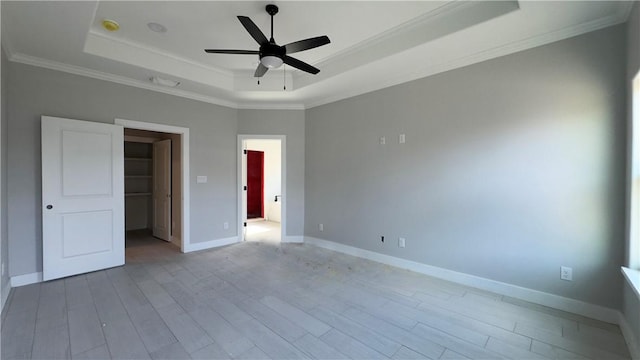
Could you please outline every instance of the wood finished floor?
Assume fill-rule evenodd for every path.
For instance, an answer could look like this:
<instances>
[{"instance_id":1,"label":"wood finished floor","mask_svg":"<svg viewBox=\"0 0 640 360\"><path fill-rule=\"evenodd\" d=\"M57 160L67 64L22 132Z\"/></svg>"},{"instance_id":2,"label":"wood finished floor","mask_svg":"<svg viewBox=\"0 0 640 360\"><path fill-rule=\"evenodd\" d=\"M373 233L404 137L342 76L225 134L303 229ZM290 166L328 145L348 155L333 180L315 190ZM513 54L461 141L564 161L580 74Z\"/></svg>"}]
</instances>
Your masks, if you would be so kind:
<instances>
[{"instance_id":1,"label":"wood finished floor","mask_svg":"<svg viewBox=\"0 0 640 360\"><path fill-rule=\"evenodd\" d=\"M41 359L189 359L292 359L302 358L335 359L347 358L362 359L465 359L622 359L630 357L619 327L580 316L481 291L308 245L249 242L196 253L180 254L171 244L144 238L127 248L127 264L121 267L44 283L15 288L4 313L2 325L2 359L26 358Z\"/></svg>"}]
</instances>

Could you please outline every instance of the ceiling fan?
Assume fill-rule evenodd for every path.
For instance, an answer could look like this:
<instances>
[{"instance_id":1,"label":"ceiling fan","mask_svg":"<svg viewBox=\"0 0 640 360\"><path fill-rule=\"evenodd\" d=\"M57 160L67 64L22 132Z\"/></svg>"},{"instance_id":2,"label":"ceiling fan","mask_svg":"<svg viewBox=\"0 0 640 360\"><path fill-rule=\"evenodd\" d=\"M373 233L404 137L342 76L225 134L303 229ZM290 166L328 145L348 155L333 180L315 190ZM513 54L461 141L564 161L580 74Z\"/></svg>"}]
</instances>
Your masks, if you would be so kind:
<instances>
[{"instance_id":1,"label":"ceiling fan","mask_svg":"<svg viewBox=\"0 0 640 360\"><path fill-rule=\"evenodd\" d=\"M253 77L261 77L266 73L268 69L278 68L284 63L300 70L313 74L320 73L319 69L298 59L288 56L289 54L315 48L330 43L330 39L326 36L322 36L310 38L290 43L282 46L277 45L273 37L273 17L277 14L279 9L276 5L270 4L266 6L266 11L271 17L271 38L268 40L264 34L250 18L245 16L238 16L239 21L256 41L260 45L259 50L239 50L217 49L205 49L206 53L232 54L253 55L259 55L260 61Z\"/></svg>"}]
</instances>

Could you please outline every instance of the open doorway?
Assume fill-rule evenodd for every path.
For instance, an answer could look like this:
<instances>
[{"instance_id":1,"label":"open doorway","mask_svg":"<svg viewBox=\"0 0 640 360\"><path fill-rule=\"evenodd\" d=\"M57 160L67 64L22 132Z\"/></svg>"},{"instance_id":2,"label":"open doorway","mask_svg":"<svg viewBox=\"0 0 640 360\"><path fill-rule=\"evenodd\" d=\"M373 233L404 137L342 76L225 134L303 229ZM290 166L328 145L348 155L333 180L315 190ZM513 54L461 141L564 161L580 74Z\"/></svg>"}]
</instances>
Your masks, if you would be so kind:
<instances>
[{"instance_id":1,"label":"open doorway","mask_svg":"<svg viewBox=\"0 0 640 360\"><path fill-rule=\"evenodd\" d=\"M158 124L116 119L116 124L124 125L125 227L126 261L154 253L161 256L158 252L175 251L185 252L189 245L189 213L188 199L189 195L188 178L188 129Z\"/></svg>"},{"instance_id":2,"label":"open doorway","mask_svg":"<svg viewBox=\"0 0 640 360\"><path fill-rule=\"evenodd\" d=\"M241 240L249 241L280 242L285 236L284 218L285 200L284 191L285 187L284 136L267 136L241 135L239 139L241 160L240 165L240 191L242 191L239 217L242 221L242 228Z\"/></svg>"},{"instance_id":3,"label":"open doorway","mask_svg":"<svg viewBox=\"0 0 640 360\"><path fill-rule=\"evenodd\" d=\"M180 237L175 235L181 226L181 219L179 215L181 211L179 204L173 201L173 196L180 198L180 165L179 149L181 140L180 135L167 133L133 129L124 129L124 158L125 212L125 248L130 249L154 245L159 240L172 244L176 250L180 248Z\"/></svg>"}]
</instances>

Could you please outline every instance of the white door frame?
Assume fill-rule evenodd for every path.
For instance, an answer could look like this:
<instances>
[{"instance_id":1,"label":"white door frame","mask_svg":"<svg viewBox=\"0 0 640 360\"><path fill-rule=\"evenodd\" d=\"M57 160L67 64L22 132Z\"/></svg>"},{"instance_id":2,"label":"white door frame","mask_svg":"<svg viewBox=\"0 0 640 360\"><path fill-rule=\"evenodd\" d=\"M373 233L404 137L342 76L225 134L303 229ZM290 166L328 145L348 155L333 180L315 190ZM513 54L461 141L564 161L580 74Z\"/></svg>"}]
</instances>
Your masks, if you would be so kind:
<instances>
[{"instance_id":1,"label":"white door frame","mask_svg":"<svg viewBox=\"0 0 640 360\"><path fill-rule=\"evenodd\" d=\"M190 193L189 170L189 128L145 122L115 118L115 124L121 125L125 128L177 134L182 135L181 144L182 182L181 180L182 194L181 202L182 210L182 222L180 238L180 246L181 252L185 253L185 248L188 248L190 244Z\"/></svg>"},{"instance_id":2,"label":"white door frame","mask_svg":"<svg viewBox=\"0 0 640 360\"><path fill-rule=\"evenodd\" d=\"M238 238L240 241L244 240L243 234L244 228L243 224L246 212L246 205L243 201L243 176L242 155L243 157L243 145L246 140L280 140L281 150L281 222L281 242L286 242L286 223L287 219L286 212L287 197L286 174L286 135L238 135L238 142L237 175L238 183L237 187L238 191Z\"/></svg>"}]
</instances>

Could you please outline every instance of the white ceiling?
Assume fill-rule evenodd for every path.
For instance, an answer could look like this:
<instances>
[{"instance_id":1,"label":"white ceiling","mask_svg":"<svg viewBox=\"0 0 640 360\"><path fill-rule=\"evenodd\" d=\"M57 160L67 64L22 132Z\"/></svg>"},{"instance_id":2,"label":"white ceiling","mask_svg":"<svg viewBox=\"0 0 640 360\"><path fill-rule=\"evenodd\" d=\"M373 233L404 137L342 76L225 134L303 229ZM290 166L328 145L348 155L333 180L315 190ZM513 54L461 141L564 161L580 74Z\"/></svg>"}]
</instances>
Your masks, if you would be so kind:
<instances>
[{"instance_id":1,"label":"white ceiling","mask_svg":"<svg viewBox=\"0 0 640 360\"><path fill-rule=\"evenodd\" d=\"M157 1L43 1L6 1L2 0L2 44L10 60L64 71L238 108L308 108L552 42L626 21L632 5L629 1L469 1ZM331 44L292 55L321 69L319 75L311 75L288 67L269 71L258 85L252 74L258 62L257 55L205 54L203 48L220 48L257 50L258 46L237 19L237 15L249 16L269 38L269 15L263 10L267 3L275 3L281 8L274 21L274 38L279 45L310 37L326 35L331 39ZM148 81L153 75L181 82L177 88L162 87ZM113 19L122 26L118 32L109 33L100 26L103 19ZM151 32L147 26L149 22L161 23L169 30L164 33Z\"/></svg>"}]
</instances>

